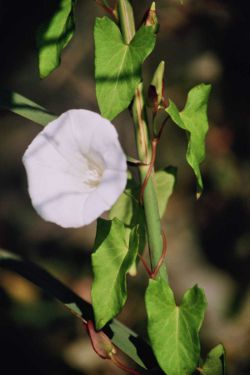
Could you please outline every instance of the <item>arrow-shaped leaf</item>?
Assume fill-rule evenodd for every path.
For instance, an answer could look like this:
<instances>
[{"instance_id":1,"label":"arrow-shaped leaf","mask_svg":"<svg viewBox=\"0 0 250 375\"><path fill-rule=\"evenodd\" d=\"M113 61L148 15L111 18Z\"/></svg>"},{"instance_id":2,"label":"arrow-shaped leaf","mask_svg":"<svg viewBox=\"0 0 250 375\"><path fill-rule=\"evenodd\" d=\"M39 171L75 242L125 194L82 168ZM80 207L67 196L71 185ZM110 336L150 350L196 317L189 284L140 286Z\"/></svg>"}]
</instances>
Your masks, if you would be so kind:
<instances>
[{"instance_id":1,"label":"arrow-shaped leaf","mask_svg":"<svg viewBox=\"0 0 250 375\"><path fill-rule=\"evenodd\" d=\"M38 32L37 42L38 46L39 54L39 67L40 77L43 78L47 77L48 75L60 65L61 57L61 53L71 39L73 35L75 27L74 16L74 6L75 0L59 0L58 8L51 18L44 24L40 28Z\"/></svg>"},{"instance_id":2,"label":"arrow-shaped leaf","mask_svg":"<svg viewBox=\"0 0 250 375\"><path fill-rule=\"evenodd\" d=\"M96 90L97 98L101 113L105 117L111 120L129 106L141 77L141 65L154 48L155 42L155 35L152 27L142 26L128 45L125 43L118 27L111 19L104 17L96 20L94 35L95 41L95 68Z\"/></svg>"},{"instance_id":3,"label":"arrow-shaped leaf","mask_svg":"<svg viewBox=\"0 0 250 375\"><path fill-rule=\"evenodd\" d=\"M92 306L81 298L60 281L38 265L30 261L22 259L21 257L6 250L0 249L0 268L6 269L8 271L15 272L39 287L46 293L50 295L61 303L75 316L85 322L94 319ZM151 369L156 367L156 363L150 347L146 342L139 338L137 334L120 322L114 319L104 328L104 332L112 339L113 344L126 354L140 366Z\"/></svg>"},{"instance_id":4,"label":"arrow-shaped leaf","mask_svg":"<svg viewBox=\"0 0 250 375\"><path fill-rule=\"evenodd\" d=\"M94 275L94 280L92 288L92 300L95 316L96 328L101 329L105 324L119 313L125 303L127 296L126 275L134 262L138 251L138 234L136 226L132 231L130 235L129 244L127 244L124 224L116 218L110 222L99 218L97 225L97 233L95 243L95 252L92 256L92 263Z\"/></svg>"},{"instance_id":5,"label":"arrow-shaped leaf","mask_svg":"<svg viewBox=\"0 0 250 375\"><path fill-rule=\"evenodd\" d=\"M188 94L187 102L181 113L173 102L174 101L169 100L169 106L166 111L170 116L173 122L183 129L187 131L188 137L188 146L186 156L187 161L192 168L197 178L197 197L199 197L203 189L203 184L200 169L200 163L205 159L205 137L208 130L207 105L208 100L211 89L211 85L201 84L192 88Z\"/></svg>"},{"instance_id":6,"label":"arrow-shaped leaf","mask_svg":"<svg viewBox=\"0 0 250 375\"><path fill-rule=\"evenodd\" d=\"M150 280L148 288L146 292L146 306L148 318L148 331L153 350L155 354L159 364L166 374L171 375L190 375L195 369L199 361L200 349L200 344L198 335L204 316L206 305L206 299L203 290L195 286L187 291L184 296L180 306L176 306L173 293L170 287L161 279L156 280Z\"/></svg>"},{"instance_id":7,"label":"arrow-shaped leaf","mask_svg":"<svg viewBox=\"0 0 250 375\"><path fill-rule=\"evenodd\" d=\"M51 113L41 106L27 98L15 92L10 91L6 90L0 90L0 108L8 110L21 116L25 118L35 122L43 126L47 125L50 122L54 120L57 116Z\"/></svg>"}]
</instances>

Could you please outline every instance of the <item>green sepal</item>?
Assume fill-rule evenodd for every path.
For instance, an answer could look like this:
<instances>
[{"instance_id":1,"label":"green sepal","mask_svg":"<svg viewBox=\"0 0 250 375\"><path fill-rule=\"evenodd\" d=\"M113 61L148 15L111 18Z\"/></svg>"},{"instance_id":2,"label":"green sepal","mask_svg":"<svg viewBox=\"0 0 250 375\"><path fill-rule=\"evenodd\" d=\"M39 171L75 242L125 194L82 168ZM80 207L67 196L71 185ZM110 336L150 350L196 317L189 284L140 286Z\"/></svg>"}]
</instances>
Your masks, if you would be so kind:
<instances>
[{"instance_id":1,"label":"green sepal","mask_svg":"<svg viewBox=\"0 0 250 375\"><path fill-rule=\"evenodd\" d=\"M173 292L167 283L163 279L154 280L150 279L145 298L148 321L148 333L153 350L160 366L165 373L169 375L191 375L197 366L200 355L200 342L198 334L204 318L204 315L207 304L203 290L195 286L187 291L184 296L180 305L176 305Z\"/></svg>"},{"instance_id":2,"label":"green sepal","mask_svg":"<svg viewBox=\"0 0 250 375\"><path fill-rule=\"evenodd\" d=\"M75 28L74 11L75 0L60 0L58 7L56 11L50 19L39 28L37 36L37 42L39 61L39 73L41 78L45 78L59 66L61 61L61 55L62 51L67 45L70 41L74 33Z\"/></svg>"},{"instance_id":3,"label":"green sepal","mask_svg":"<svg viewBox=\"0 0 250 375\"><path fill-rule=\"evenodd\" d=\"M139 235L138 234L138 227L134 227L131 231L128 244L126 238L125 225L116 218L110 221L98 219L97 226L97 231L93 254L92 255L92 263L94 278L92 289L92 302L94 311L96 327L99 330L109 321L113 318L120 312L126 301L127 297L126 275L134 262L138 252Z\"/></svg>"},{"instance_id":4,"label":"green sepal","mask_svg":"<svg viewBox=\"0 0 250 375\"><path fill-rule=\"evenodd\" d=\"M96 20L94 33L95 45L95 69L96 91L97 99L100 109L101 114L105 117L111 120L128 107L134 95L135 90L141 79L141 67L143 62L152 51L155 44L155 36L152 27L142 26L128 45L125 43L122 35L117 25L110 18L104 17Z\"/></svg>"},{"instance_id":5,"label":"green sepal","mask_svg":"<svg viewBox=\"0 0 250 375\"><path fill-rule=\"evenodd\" d=\"M177 171L177 168L169 166L163 170L159 170L155 172L154 177L156 188L157 197L159 210L160 217L162 218L166 210L167 205L170 197L172 195L175 184Z\"/></svg>"},{"instance_id":6,"label":"green sepal","mask_svg":"<svg viewBox=\"0 0 250 375\"><path fill-rule=\"evenodd\" d=\"M169 100L169 107L165 109L174 123L187 132L188 138L188 146L186 156L187 161L194 171L197 181L197 199L201 195L203 188L203 184L200 169L200 165L205 157L205 138L208 130L207 107L208 100L211 89L211 85L205 84L201 84L196 86L189 91L186 104L183 110L180 112L173 101Z\"/></svg>"}]
</instances>

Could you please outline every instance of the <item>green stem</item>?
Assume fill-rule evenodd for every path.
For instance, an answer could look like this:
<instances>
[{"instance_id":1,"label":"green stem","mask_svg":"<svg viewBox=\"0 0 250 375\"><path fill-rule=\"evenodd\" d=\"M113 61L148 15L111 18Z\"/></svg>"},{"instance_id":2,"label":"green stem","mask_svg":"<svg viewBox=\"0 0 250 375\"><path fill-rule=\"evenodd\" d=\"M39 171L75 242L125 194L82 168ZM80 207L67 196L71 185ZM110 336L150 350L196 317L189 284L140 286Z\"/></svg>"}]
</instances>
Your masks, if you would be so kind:
<instances>
[{"instance_id":1,"label":"green stem","mask_svg":"<svg viewBox=\"0 0 250 375\"><path fill-rule=\"evenodd\" d=\"M157 197L153 178L154 170L153 170L145 188L143 198L147 230L149 247L152 259L152 265L154 270L157 266L162 254L163 249L162 232L159 211ZM147 116L144 97L143 94L143 85L141 82L136 90L135 96L132 109L134 123L135 125L135 131L137 147L139 159L149 163L151 159L152 153L151 145L149 140L149 136L147 122ZM141 166L139 167L141 182L143 183L147 175L149 166ZM158 276L167 281L168 279L166 265L164 262L159 271Z\"/></svg>"},{"instance_id":2,"label":"green stem","mask_svg":"<svg viewBox=\"0 0 250 375\"><path fill-rule=\"evenodd\" d=\"M160 259L162 258L163 248L162 232L158 204L157 197L153 180L154 169L152 169L152 174L147 181L143 195L143 199L148 239L149 251L153 270L158 268ZM152 152L148 130L148 126L146 108L143 93L143 85L141 82L136 90L135 96L132 108L133 120L134 120L136 140L139 159L143 161L147 164L151 162ZM118 13L121 30L125 43L129 43L135 34L135 25L133 12L133 8L128 0L118 0ZM141 165L139 168L141 181L142 185L147 175L149 166ZM168 279L165 261L159 269L158 277L160 277L167 281Z\"/></svg>"},{"instance_id":3,"label":"green stem","mask_svg":"<svg viewBox=\"0 0 250 375\"><path fill-rule=\"evenodd\" d=\"M135 34L135 25L134 18L133 9L129 1L127 0L118 0L118 15L120 23L122 33L124 40L126 44L129 44L130 42L133 38Z\"/></svg>"}]
</instances>

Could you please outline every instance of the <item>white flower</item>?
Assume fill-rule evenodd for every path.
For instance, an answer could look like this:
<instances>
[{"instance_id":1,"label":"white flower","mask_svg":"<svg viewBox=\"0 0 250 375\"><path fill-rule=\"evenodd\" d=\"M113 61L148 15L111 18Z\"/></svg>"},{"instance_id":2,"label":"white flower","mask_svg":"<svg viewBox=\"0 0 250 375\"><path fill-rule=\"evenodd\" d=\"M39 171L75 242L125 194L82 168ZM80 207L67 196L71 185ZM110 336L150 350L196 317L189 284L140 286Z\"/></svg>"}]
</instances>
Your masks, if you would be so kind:
<instances>
[{"instance_id":1,"label":"white flower","mask_svg":"<svg viewBox=\"0 0 250 375\"><path fill-rule=\"evenodd\" d=\"M63 227L78 227L89 224L99 217L103 212L109 210L124 190L126 184L127 174L126 158L119 142L117 133L113 125L98 114L87 110L71 110L66 112L46 126L35 138L29 146L23 157L23 162L27 172L29 193L34 207L41 217L48 221L53 222Z\"/></svg>"}]
</instances>

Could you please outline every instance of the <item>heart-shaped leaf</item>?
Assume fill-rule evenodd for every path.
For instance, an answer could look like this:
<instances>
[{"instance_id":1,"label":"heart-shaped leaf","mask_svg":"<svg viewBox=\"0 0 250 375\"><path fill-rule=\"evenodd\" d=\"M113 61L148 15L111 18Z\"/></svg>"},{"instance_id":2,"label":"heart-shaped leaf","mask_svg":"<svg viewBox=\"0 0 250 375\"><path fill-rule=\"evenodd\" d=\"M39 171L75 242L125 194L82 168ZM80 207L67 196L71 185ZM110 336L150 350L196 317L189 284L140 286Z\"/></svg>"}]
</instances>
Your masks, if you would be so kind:
<instances>
[{"instance_id":1,"label":"heart-shaped leaf","mask_svg":"<svg viewBox=\"0 0 250 375\"><path fill-rule=\"evenodd\" d=\"M188 146L186 156L187 161L192 168L197 178L197 198L201 195L203 188L203 184L200 169L200 163L205 159L205 137L208 130L207 107L208 100L211 89L211 85L201 84L191 89L188 95L186 104L181 113L173 102L174 101L169 100L169 107L165 110L170 116L173 122L186 131L188 136Z\"/></svg>"},{"instance_id":2,"label":"heart-shaped leaf","mask_svg":"<svg viewBox=\"0 0 250 375\"><path fill-rule=\"evenodd\" d=\"M200 343L198 334L203 320L206 306L206 299L203 290L195 286L187 291L184 296L180 306L176 306L173 292L166 282L161 279L156 280L150 280L146 293L146 305L148 320L148 331L153 350L155 354L159 364L166 374L171 375L190 375L195 369L198 363L200 354Z\"/></svg>"},{"instance_id":3,"label":"heart-shaped leaf","mask_svg":"<svg viewBox=\"0 0 250 375\"><path fill-rule=\"evenodd\" d=\"M71 39L73 35L75 27L74 14L74 8L75 0L60 0L57 10L49 20L41 26L38 32L37 41L39 53L39 67L40 77L43 78L47 77L50 73L58 67L60 63L62 50L64 49Z\"/></svg>"},{"instance_id":4,"label":"heart-shaped leaf","mask_svg":"<svg viewBox=\"0 0 250 375\"><path fill-rule=\"evenodd\" d=\"M92 288L92 300L95 316L96 328L101 329L105 324L119 313L125 303L127 296L126 275L134 262L138 251L139 236L137 227L132 229L129 240L127 244L124 224L115 218L113 221L107 221L102 219L98 219L97 228L97 233L94 247L95 252L92 256L92 263L94 275L94 280Z\"/></svg>"},{"instance_id":5,"label":"heart-shaped leaf","mask_svg":"<svg viewBox=\"0 0 250 375\"><path fill-rule=\"evenodd\" d=\"M155 35L152 27L142 26L128 45L125 43L118 27L111 19L104 17L96 20L94 35L95 41L95 68L96 90L97 98L101 113L105 117L111 120L128 107L134 95L137 86L141 78L141 65L154 48L155 42Z\"/></svg>"}]
</instances>

